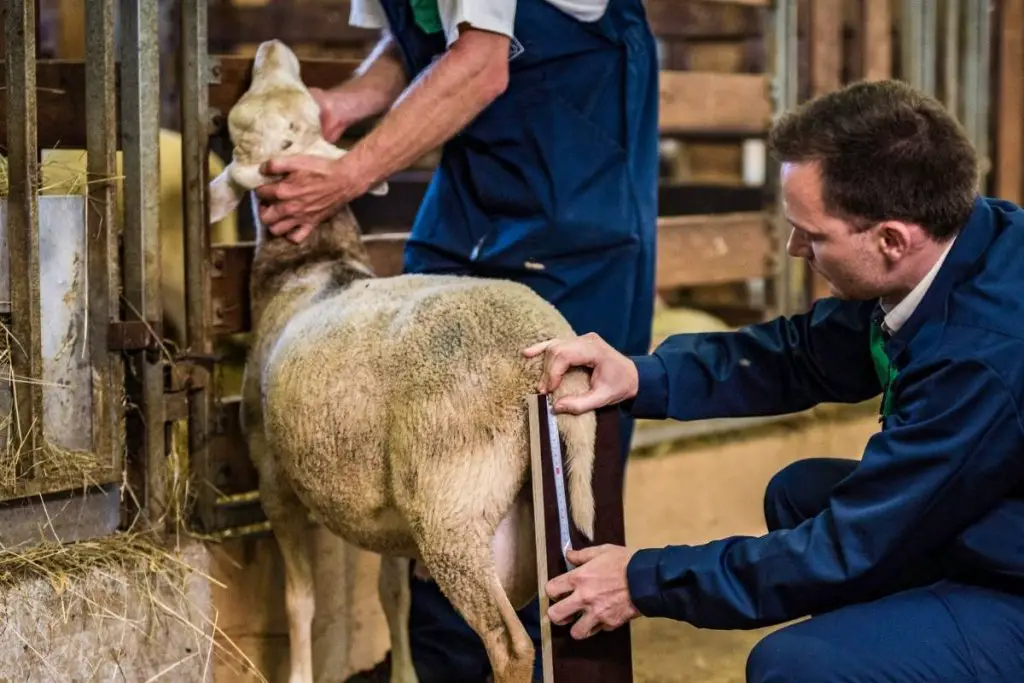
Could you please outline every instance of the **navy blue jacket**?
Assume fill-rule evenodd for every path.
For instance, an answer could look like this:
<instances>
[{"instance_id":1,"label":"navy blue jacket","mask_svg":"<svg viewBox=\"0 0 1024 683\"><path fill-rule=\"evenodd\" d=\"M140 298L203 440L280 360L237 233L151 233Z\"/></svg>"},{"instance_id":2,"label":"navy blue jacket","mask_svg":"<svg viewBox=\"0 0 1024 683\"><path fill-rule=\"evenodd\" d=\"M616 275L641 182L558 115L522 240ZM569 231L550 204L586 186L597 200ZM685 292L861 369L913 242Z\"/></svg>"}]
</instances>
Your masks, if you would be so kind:
<instances>
[{"instance_id":1,"label":"navy blue jacket","mask_svg":"<svg viewBox=\"0 0 1024 683\"><path fill-rule=\"evenodd\" d=\"M1006 201L980 198L919 307L885 346L897 375L892 387L893 408L880 430L869 439L856 470L834 489L828 509L794 529L774 531L760 537L731 537L703 544L639 550L626 570L632 600L642 614L686 621L700 627L731 629L775 624L832 609L884 591L893 577L937 557L973 581L1024 588L1024 246L1024 210ZM648 356L634 358L639 372L639 393L625 407L636 417L687 420L791 413L825 402L862 402L882 393L869 350L870 324L879 302L826 299L817 301L807 313L723 333L682 334L669 338Z\"/></svg>"}]
</instances>

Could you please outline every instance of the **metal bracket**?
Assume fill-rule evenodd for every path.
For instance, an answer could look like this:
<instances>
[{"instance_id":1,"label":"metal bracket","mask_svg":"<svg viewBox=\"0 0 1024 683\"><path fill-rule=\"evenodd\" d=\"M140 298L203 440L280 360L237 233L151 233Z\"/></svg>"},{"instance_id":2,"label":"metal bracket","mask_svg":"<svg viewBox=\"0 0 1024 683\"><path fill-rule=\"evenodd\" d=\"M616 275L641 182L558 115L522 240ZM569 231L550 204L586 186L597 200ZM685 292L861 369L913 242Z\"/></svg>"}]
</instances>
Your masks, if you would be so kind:
<instances>
[{"instance_id":1,"label":"metal bracket","mask_svg":"<svg viewBox=\"0 0 1024 683\"><path fill-rule=\"evenodd\" d=\"M207 56L207 64L208 68L207 79L209 84L221 84L221 80L222 66L220 58L213 55Z\"/></svg>"},{"instance_id":2,"label":"metal bracket","mask_svg":"<svg viewBox=\"0 0 1024 683\"><path fill-rule=\"evenodd\" d=\"M187 419L189 412L188 391L178 391L164 393L164 422L174 422Z\"/></svg>"}]
</instances>

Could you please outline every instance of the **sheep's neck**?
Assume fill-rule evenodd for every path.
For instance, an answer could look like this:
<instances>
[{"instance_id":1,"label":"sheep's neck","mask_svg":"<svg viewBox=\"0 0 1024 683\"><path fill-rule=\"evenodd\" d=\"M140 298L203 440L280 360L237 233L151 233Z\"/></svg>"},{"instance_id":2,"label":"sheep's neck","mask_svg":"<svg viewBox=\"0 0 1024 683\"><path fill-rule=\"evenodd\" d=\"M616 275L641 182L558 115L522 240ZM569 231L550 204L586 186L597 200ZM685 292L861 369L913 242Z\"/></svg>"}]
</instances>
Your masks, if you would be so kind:
<instances>
[{"instance_id":1,"label":"sheep's neck","mask_svg":"<svg viewBox=\"0 0 1024 683\"><path fill-rule=\"evenodd\" d=\"M347 207L314 230L303 242L296 244L282 237L275 237L261 232L254 257L250 282L251 307L254 325L258 320L261 312L272 298L284 288L316 271L325 274L322 278L315 278L321 289L339 288L360 277L365 277L369 267L369 257L362 243L354 217Z\"/></svg>"}]
</instances>

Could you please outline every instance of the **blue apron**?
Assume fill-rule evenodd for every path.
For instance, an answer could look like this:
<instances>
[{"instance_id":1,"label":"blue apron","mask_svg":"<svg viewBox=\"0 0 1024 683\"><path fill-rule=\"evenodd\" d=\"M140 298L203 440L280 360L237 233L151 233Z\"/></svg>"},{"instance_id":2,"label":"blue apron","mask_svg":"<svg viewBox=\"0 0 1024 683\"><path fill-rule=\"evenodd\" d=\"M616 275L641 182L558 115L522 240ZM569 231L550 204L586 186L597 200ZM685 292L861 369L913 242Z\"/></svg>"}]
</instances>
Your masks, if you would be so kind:
<instances>
[{"instance_id":1,"label":"blue apron","mask_svg":"<svg viewBox=\"0 0 1024 683\"><path fill-rule=\"evenodd\" d=\"M558 308L578 334L594 331L623 354L638 355L649 351L654 301L658 166L658 68L656 47L641 0L611 0L603 17L594 23L582 23L542 0L517 1L507 89L446 145L411 230L403 267L408 272L461 274L512 279L526 284ZM472 680L477 673L489 671L483 647L433 585L414 581L410 636L420 680ZM437 20L417 22L410 0L380 0L390 28L413 79L447 48ZM520 612L535 642L539 642L536 601ZM633 421L623 413L623 454L627 449Z\"/></svg>"},{"instance_id":2,"label":"blue apron","mask_svg":"<svg viewBox=\"0 0 1024 683\"><path fill-rule=\"evenodd\" d=\"M656 48L640 0L612 0L605 15L597 23L583 24L542 0L520 0L517 4L508 89L442 148L442 157L413 224L404 264L407 272L444 272L508 278L525 283L558 308L579 334L594 331L623 353L642 354L648 351L653 313L658 161L658 70ZM384 0L382 4L411 76L417 75L445 50L444 32L426 33L415 20L409 0Z\"/></svg>"}]
</instances>

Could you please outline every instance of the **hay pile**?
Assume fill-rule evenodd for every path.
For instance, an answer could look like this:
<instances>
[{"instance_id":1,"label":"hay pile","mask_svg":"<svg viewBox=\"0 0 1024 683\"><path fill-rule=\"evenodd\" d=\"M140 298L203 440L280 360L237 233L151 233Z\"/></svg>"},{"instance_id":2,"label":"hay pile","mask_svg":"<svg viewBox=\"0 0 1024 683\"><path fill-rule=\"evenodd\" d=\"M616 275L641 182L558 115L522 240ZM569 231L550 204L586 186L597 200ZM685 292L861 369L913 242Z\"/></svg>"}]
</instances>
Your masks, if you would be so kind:
<instances>
[{"instance_id":1,"label":"hay pile","mask_svg":"<svg viewBox=\"0 0 1024 683\"><path fill-rule=\"evenodd\" d=\"M250 660L217 628L216 617L208 614L210 584L216 582L204 572L204 551L196 545L179 552L169 550L139 535L126 534L70 544L47 544L17 551L0 551L0 592L5 597L0 604L0 680L57 681L100 680L159 681L199 681L211 678L215 661L249 680L265 680Z\"/></svg>"}]
</instances>

